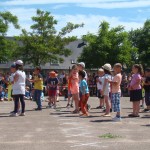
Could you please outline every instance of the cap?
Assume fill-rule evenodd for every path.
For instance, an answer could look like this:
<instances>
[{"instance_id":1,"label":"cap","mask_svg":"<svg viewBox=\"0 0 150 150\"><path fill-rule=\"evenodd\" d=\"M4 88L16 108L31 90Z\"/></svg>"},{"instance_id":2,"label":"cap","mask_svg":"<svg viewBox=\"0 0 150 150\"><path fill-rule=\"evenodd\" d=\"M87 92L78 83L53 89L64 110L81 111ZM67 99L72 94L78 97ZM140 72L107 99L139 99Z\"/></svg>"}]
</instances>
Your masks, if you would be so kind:
<instances>
[{"instance_id":1,"label":"cap","mask_svg":"<svg viewBox=\"0 0 150 150\"><path fill-rule=\"evenodd\" d=\"M23 61L22 60L18 60L14 63L18 65L23 65Z\"/></svg>"},{"instance_id":2,"label":"cap","mask_svg":"<svg viewBox=\"0 0 150 150\"><path fill-rule=\"evenodd\" d=\"M16 64L12 64L11 67L12 68L16 68Z\"/></svg>"},{"instance_id":3,"label":"cap","mask_svg":"<svg viewBox=\"0 0 150 150\"><path fill-rule=\"evenodd\" d=\"M108 71L112 71L110 70L112 69L110 64L106 63L108 64L106 64L103 66L101 67L104 69Z\"/></svg>"},{"instance_id":4,"label":"cap","mask_svg":"<svg viewBox=\"0 0 150 150\"><path fill-rule=\"evenodd\" d=\"M57 74L53 71L52 70L49 74L51 78L52 77L53 78L57 76Z\"/></svg>"},{"instance_id":5,"label":"cap","mask_svg":"<svg viewBox=\"0 0 150 150\"><path fill-rule=\"evenodd\" d=\"M84 62L80 62L76 65L81 65L84 69L85 67L85 63Z\"/></svg>"}]
</instances>

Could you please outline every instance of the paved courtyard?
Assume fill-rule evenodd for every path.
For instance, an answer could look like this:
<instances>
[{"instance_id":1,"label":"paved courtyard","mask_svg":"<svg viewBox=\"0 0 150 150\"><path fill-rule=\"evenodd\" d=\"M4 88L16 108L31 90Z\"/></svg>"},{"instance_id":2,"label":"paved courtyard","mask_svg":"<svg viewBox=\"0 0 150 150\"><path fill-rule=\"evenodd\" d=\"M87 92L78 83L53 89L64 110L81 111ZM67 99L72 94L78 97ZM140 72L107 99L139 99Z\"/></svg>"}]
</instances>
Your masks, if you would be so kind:
<instances>
[{"instance_id":1,"label":"paved courtyard","mask_svg":"<svg viewBox=\"0 0 150 150\"><path fill-rule=\"evenodd\" d=\"M56 110L52 109L46 109L47 102L43 102L43 110L37 112L32 109L36 107L34 102L30 101L26 101L26 117L9 117L9 113L13 108L13 102L1 102L0 105L0 150L79 150L77 149L84 150L150 150L150 113L140 113L141 117L139 118L128 118L127 115L132 112L131 105L128 98L121 98L122 106L122 122L112 122L110 117L101 117L102 111L94 108L98 105L98 101L96 97L91 97L89 101L92 107L89 118L81 118L75 114L71 114L72 108L65 108L67 102L63 100L63 97L60 97L60 101L61 102L57 103L58 108ZM114 116L114 114L111 115Z\"/></svg>"}]
</instances>

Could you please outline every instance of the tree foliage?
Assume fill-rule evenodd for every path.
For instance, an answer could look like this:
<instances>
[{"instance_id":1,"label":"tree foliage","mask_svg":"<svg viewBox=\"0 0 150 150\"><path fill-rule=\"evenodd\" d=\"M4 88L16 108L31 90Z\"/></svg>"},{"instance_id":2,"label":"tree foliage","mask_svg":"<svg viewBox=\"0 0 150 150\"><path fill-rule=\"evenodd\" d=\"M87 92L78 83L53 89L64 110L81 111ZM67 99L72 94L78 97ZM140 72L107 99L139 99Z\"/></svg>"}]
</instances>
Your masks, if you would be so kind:
<instances>
[{"instance_id":1,"label":"tree foliage","mask_svg":"<svg viewBox=\"0 0 150 150\"><path fill-rule=\"evenodd\" d=\"M65 47L68 43L77 39L75 36L65 37L66 34L79 27L83 27L83 24L77 24L67 23L66 27L62 28L60 32L56 32L55 25L57 25L57 20L55 20L53 16L48 12L42 11L38 9L36 13L36 16L32 17L34 24L30 27L32 31L30 32L25 31L23 28L21 36L17 38L22 42L22 45L18 47L18 50L14 53L15 55L13 56L17 56L25 62L31 64L35 65L33 66L44 64L48 62L55 61L63 62L62 56L68 56L72 53L71 52L70 50L65 48Z\"/></svg>"},{"instance_id":2,"label":"tree foliage","mask_svg":"<svg viewBox=\"0 0 150 150\"><path fill-rule=\"evenodd\" d=\"M112 28L110 28L110 26L108 22L104 21L100 24L99 28L98 33L97 35L88 34L82 38L84 39L82 40L86 40L88 44L88 46L84 47L83 51L81 54L81 55L78 60L80 61L84 61L87 65L88 68L98 68L104 64L104 63L108 63L113 64L117 62L119 62L123 64L130 65L130 64L132 60L131 53L136 51L136 48L132 47L131 42L130 44L128 32L125 31L123 26L119 26Z\"/></svg>"},{"instance_id":3,"label":"tree foliage","mask_svg":"<svg viewBox=\"0 0 150 150\"><path fill-rule=\"evenodd\" d=\"M15 27L13 28L19 29L18 20L18 18L10 13L11 12L0 12L0 62L6 62L10 60L12 55L12 50L15 50L16 46L15 42L7 38L6 37L7 33L9 29L9 25L11 24Z\"/></svg>"},{"instance_id":4,"label":"tree foliage","mask_svg":"<svg viewBox=\"0 0 150 150\"><path fill-rule=\"evenodd\" d=\"M134 54L134 58L136 61L137 62L138 62L144 65L145 66L150 66L150 20L147 20L144 24L144 26L142 28L130 31L130 39L132 42L132 46L133 46L138 49L137 53Z\"/></svg>"}]
</instances>

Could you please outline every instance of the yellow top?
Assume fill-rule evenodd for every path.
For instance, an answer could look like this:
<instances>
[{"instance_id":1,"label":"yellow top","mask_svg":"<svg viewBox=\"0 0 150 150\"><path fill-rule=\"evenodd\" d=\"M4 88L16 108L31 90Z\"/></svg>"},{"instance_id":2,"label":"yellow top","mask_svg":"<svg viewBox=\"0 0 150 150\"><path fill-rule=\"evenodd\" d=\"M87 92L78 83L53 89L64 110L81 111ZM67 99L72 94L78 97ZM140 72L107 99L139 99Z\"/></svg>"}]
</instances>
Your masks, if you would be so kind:
<instances>
[{"instance_id":1,"label":"yellow top","mask_svg":"<svg viewBox=\"0 0 150 150\"><path fill-rule=\"evenodd\" d=\"M39 90L43 90L43 78L41 74L37 75L39 76L34 76L34 81L35 79L34 85L34 89ZM36 80L37 80L37 81L36 82Z\"/></svg>"}]
</instances>

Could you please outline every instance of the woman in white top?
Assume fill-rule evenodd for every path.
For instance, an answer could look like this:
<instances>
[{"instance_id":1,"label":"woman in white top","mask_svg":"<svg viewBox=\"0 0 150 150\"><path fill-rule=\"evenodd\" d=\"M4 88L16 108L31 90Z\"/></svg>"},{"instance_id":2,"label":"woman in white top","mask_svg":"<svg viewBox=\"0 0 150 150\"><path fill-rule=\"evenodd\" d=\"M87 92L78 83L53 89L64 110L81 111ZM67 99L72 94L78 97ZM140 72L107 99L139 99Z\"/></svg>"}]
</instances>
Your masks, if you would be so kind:
<instances>
[{"instance_id":1,"label":"woman in white top","mask_svg":"<svg viewBox=\"0 0 150 150\"><path fill-rule=\"evenodd\" d=\"M24 116L25 116L25 103L24 99L25 91L25 86L26 76L24 71L23 70L23 62L20 60L18 60L15 62L16 66L16 72L14 73L13 80L13 85L12 87L13 91L12 93L14 97L15 105L15 109L13 114L10 115L13 116L18 116L17 111L18 113L18 106L19 100L20 100L22 108L21 114L19 115Z\"/></svg>"}]
</instances>

